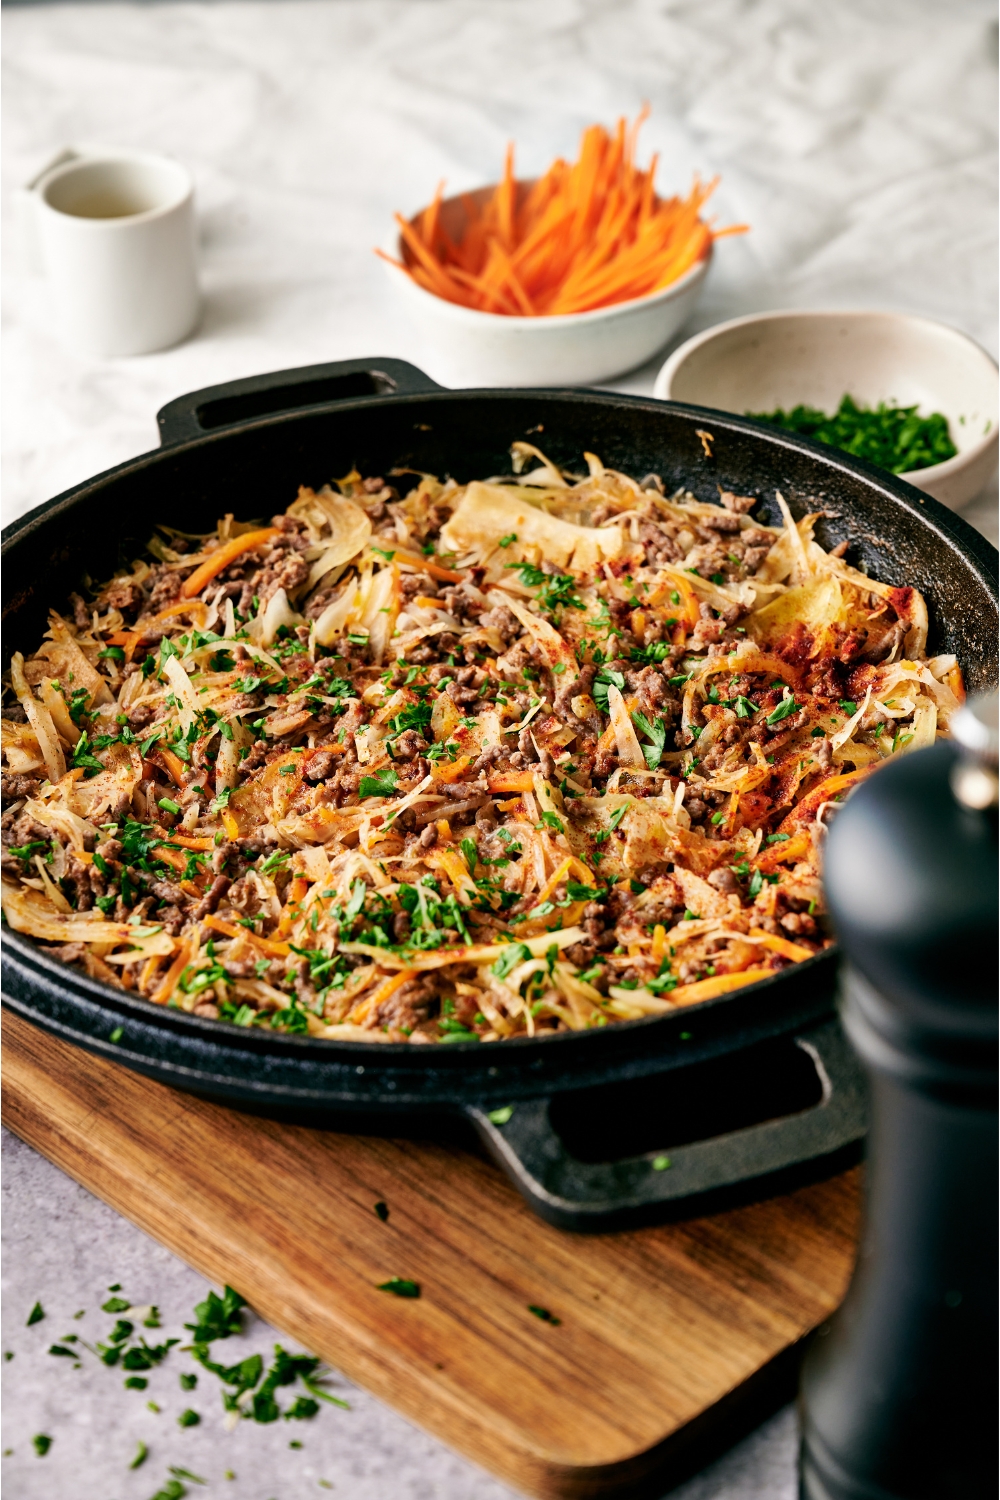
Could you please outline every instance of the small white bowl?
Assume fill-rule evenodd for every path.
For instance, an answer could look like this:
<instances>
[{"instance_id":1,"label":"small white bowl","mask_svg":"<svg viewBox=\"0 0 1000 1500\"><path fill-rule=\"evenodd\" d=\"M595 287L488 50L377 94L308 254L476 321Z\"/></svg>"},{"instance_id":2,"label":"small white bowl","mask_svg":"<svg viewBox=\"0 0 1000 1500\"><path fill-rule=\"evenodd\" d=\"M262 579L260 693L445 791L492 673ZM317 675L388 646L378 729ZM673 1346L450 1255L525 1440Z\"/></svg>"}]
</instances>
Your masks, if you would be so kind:
<instances>
[{"instance_id":1,"label":"small white bowl","mask_svg":"<svg viewBox=\"0 0 1000 1500\"><path fill-rule=\"evenodd\" d=\"M846 392L865 406L884 401L917 406L921 415L944 414L958 454L950 460L898 476L956 510L978 496L996 473L998 458L998 366L978 344L951 327L922 317L888 312L810 312L782 311L742 317L720 324L690 339L674 352L657 375L654 396L744 414L806 404L833 413Z\"/></svg>"},{"instance_id":2,"label":"small white bowl","mask_svg":"<svg viewBox=\"0 0 1000 1500\"><path fill-rule=\"evenodd\" d=\"M710 253L671 286L647 296L585 313L531 317L486 313L446 301L423 289L398 267L382 262L407 313L426 341L426 353L421 352L421 363L433 377L450 386L581 386L611 379L646 362L668 342L694 311L711 259ZM440 211L442 225L454 240L464 232L466 213L461 197L443 200ZM394 259L408 261L396 232L384 247ZM492 185L465 196L480 202L495 191ZM530 184L518 184L523 192Z\"/></svg>"}]
</instances>

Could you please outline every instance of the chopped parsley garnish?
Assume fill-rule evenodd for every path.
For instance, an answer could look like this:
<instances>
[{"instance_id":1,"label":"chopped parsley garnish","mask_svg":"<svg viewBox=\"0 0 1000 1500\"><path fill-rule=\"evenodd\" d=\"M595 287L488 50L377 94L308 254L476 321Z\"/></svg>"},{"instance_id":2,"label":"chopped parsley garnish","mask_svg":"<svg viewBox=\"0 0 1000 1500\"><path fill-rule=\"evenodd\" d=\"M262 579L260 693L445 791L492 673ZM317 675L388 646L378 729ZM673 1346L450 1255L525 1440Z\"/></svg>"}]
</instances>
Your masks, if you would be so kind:
<instances>
[{"instance_id":1,"label":"chopped parsley garnish","mask_svg":"<svg viewBox=\"0 0 1000 1500\"><path fill-rule=\"evenodd\" d=\"M514 1107L509 1105L492 1110L488 1113L487 1117L492 1124L496 1126L502 1126L509 1122L514 1111Z\"/></svg>"},{"instance_id":2,"label":"chopped parsley garnish","mask_svg":"<svg viewBox=\"0 0 1000 1500\"><path fill-rule=\"evenodd\" d=\"M624 675L610 667L601 665L596 673L592 690L592 695L597 706L603 713L609 714L608 687L613 685L623 692L626 684Z\"/></svg>"},{"instance_id":3,"label":"chopped parsley garnish","mask_svg":"<svg viewBox=\"0 0 1000 1500\"><path fill-rule=\"evenodd\" d=\"M531 959L530 949L524 943L514 943L508 945L492 965L492 973L501 979L505 978L520 964Z\"/></svg>"},{"instance_id":4,"label":"chopped parsley garnish","mask_svg":"<svg viewBox=\"0 0 1000 1500\"><path fill-rule=\"evenodd\" d=\"M419 703L405 708L390 720L390 739L394 739L407 730L413 729L419 732L424 730L430 726L432 714L431 704Z\"/></svg>"},{"instance_id":5,"label":"chopped parsley garnish","mask_svg":"<svg viewBox=\"0 0 1000 1500\"><path fill-rule=\"evenodd\" d=\"M659 641L643 647L634 647L630 649L630 661L645 665L660 663L666 659L672 648L669 642Z\"/></svg>"},{"instance_id":6,"label":"chopped parsley garnish","mask_svg":"<svg viewBox=\"0 0 1000 1500\"><path fill-rule=\"evenodd\" d=\"M46 857L46 863L52 863L51 845L43 841L32 841L22 846L10 846L6 852L25 863L29 863L36 852L48 850Z\"/></svg>"},{"instance_id":7,"label":"chopped parsley garnish","mask_svg":"<svg viewBox=\"0 0 1000 1500\"><path fill-rule=\"evenodd\" d=\"M26 1321L26 1326L30 1327L41 1321L45 1316L42 1306L37 1300L30 1312Z\"/></svg>"},{"instance_id":8,"label":"chopped parsley garnish","mask_svg":"<svg viewBox=\"0 0 1000 1500\"><path fill-rule=\"evenodd\" d=\"M192 1409L188 1408L179 1415L177 1419L178 1425L185 1429L199 1424L201 1420L200 1415Z\"/></svg>"},{"instance_id":9,"label":"chopped parsley garnish","mask_svg":"<svg viewBox=\"0 0 1000 1500\"><path fill-rule=\"evenodd\" d=\"M382 770L374 775L365 775L361 777L359 787L359 795L362 800L368 797L390 797L396 789L398 784L397 772L391 767Z\"/></svg>"},{"instance_id":10,"label":"chopped parsley garnish","mask_svg":"<svg viewBox=\"0 0 1000 1500\"><path fill-rule=\"evenodd\" d=\"M663 719L650 719L636 710L632 715L633 723L651 743L641 746L648 768L652 770L659 766L664 752L667 732Z\"/></svg>"},{"instance_id":11,"label":"chopped parsley garnish","mask_svg":"<svg viewBox=\"0 0 1000 1500\"><path fill-rule=\"evenodd\" d=\"M287 850L276 850L257 867L261 873L270 874L277 870L291 859L291 852Z\"/></svg>"},{"instance_id":12,"label":"chopped parsley garnish","mask_svg":"<svg viewBox=\"0 0 1000 1500\"><path fill-rule=\"evenodd\" d=\"M576 591L576 581L571 575L554 572L548 573L528 561L504 565L509 569L517 570L522 581L526 586L539 588L538 601L544 610L551 612L561 608L573 608L583 610L585 606Z\"/></svg>"},{"instance_id":13,"label":"chopped parsley garnish","mask_svg":"<svg viewBox=\"0 0 1000 1500\"><path fill-rule=\"evenodd\" d=\"M106 770L103 763L93 754L88 734L84 732L80 736L74 749L72 757L72 766L84 769L88 778Z\"/></svg>"},{"instance_id":14,"label":"chopped parsley garnish","mask_svg":"<svg viewBox=\"0 0 1000 1500\"><path fill-rule=\"evenodd\" d=\"M774 727L795 712L798 706L793 696L789 695L783 699L767 717L765 721L769 727Z\"/></svg>"},{"instance_id":15,"label":"chopped parsley garnish","mask_svg":"<svg viewBox=\"0 0 1000 1500\"><path fill-rule=\"evenodd\" d=\"M723 700L723 706L733 710L739 718L753 717L757 711L757 705L746 696L741 695L734 698Z\"/></svg>"},{"instance_id":16,"label":"chopped parsley garnish","mask_svg":"<svg viewBox=\"0 0 1000 1500\"><path fill-rule=\"evenodd\" d=\"M38 1456L45 1456L51 1448L53 1441L52 1437L43 1433L35 1435L32 1440L33 1445Z\"/></svg>"},{"instance_id":17,"label":"chopped parsley garnish","mask_svg":"<svg viewBox=\"0 0 1000 1500\"><path fill-rule=\"evenodd\" d=\"M128 1467L133 1470L139 1468L148 1456L148 1449L146 1444L140 1440L137 1446L137 1452Z\"/></svg>"}]
</instances>

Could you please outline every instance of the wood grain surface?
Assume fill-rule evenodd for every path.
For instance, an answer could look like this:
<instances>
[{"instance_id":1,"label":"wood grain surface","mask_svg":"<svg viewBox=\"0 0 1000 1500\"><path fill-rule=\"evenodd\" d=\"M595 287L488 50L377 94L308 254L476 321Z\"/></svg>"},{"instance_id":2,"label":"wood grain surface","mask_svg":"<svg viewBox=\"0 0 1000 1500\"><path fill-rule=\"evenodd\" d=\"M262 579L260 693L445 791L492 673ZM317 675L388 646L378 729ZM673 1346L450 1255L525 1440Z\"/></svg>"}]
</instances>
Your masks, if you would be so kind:
<instances>
[{"instance_id":1,"label":"wood grain surface","mask_svg":"<svg viewBox=\"0 0 1000 1500\"><path fill-rule=\"evenodd\" d=\"M4 1120L18 1135L217 1284L229 1281L262 1316L444 1441L530 1494L547 1497L655 1493L710 1454L705 1441L723 1443L777 1375L792 1371L796 1345L837 1306L853 1265L858 1213L856 1170L773 1199L678 1223L586 1238L560 1231L536 1219L497 1170L470 1149L442 1143L341 1134L253 1117L176 1092L67 1045L8 1013L4 1017ZM420 1300L401 1300L375 1288L393 1275L419 1282ZM558 1326L532 1316L529 1303L551 1309ZM386 1224L372 1210L380 1199L391 1209Z\"/></svg>"}]
</instances>

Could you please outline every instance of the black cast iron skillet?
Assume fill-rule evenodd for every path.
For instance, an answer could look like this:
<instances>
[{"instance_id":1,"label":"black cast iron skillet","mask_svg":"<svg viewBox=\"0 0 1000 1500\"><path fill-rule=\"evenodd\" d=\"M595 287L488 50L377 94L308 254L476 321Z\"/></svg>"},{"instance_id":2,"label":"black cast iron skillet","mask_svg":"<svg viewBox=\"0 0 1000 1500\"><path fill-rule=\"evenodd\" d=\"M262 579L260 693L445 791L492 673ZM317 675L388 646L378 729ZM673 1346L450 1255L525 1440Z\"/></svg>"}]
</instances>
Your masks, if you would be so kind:
<instances>
[{"instance_id":1,"label":"black cast iron skillet","mask_svg":"<svg viewBox=\"0 0 1000 1500\"><path fill-rule=\"evenodd\" d=\"M863 1135L864 1101L860 1081L833 1015L836 956L832 951L738 994L668 1015L587 1032L483 1045L339 1044L234 1027L161 1008L96 982L7 930L3 966L5 1004L54 1033L162 1081L245 1107L343 1123L463 1111L538 1212L567 1228L596 1228L834 1153ZM719 487L761 496L760 517L779 522L774 490L781 489L794 513L824 507L817 534L826 547L848 538L851 559L882 580L919 586L931 610L933 649L957 653L973 690L996 685L996 551L960 518L889 474L808 441L720 412L595 391L448 391L401 361L371 359L286 371L197 392L170 403L158 416L163 446L39 506L4 532L6 654L38 646L50 607L63 601L85 573L98 580L142 551L157 519L193 531L208 529L227 509L242 517L268 517L291 502L300 483L316 486L356 466L369 476L406 466L463 481L509 471L511 440L530 437L560 464L579 471L585 449L635 477L658 472L669 493L681 485L712 501ZM710 458L696 429L712 433ZM488 1114L515 1105L503 1124Z\"/></svg>"}]
</instances>

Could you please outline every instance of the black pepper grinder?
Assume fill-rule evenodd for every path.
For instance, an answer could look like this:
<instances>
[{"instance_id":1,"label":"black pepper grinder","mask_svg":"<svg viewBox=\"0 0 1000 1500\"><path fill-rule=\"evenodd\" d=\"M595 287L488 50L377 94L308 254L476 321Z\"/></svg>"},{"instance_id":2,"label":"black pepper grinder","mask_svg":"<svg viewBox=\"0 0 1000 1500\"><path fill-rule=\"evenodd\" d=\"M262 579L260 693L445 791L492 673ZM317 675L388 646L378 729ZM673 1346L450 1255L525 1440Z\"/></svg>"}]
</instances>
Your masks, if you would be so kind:
<instances>
[{"instance_id":1,"label":"black pepper grinder","mask_svg":"<svg viewBox=\"0 0 1000 1500\"><path fill-rule=\"evenodd\" d=\"M845 1027L870 1076L872 1113L868 1149L865 1223L857 1267L844 1304L810 1349L801 1380L800 1500L978 1500L996 1495L997 1178L997 696L967 703L953 721L954 739L899 758L860 787L833 820L824 860L828 904L843 950L842 1010Z\"/></svg>"}]
</instances>

